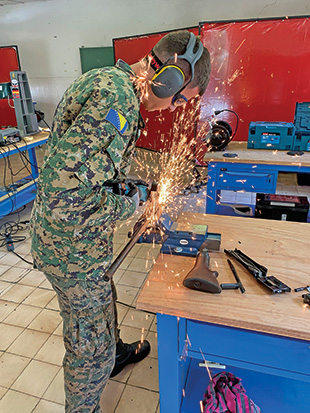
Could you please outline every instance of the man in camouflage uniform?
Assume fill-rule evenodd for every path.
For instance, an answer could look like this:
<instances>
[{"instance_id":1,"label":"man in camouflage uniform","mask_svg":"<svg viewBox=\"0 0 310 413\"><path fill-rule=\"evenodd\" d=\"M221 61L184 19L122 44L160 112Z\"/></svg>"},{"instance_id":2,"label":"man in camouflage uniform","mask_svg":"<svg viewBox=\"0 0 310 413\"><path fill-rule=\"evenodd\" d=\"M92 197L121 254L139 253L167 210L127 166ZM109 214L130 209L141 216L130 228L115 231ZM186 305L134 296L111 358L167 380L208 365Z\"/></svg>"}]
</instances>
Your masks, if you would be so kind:
<instances>
[{"instance_id":1,"label":"man in camouflage uniform","mask_svg":"<svg viewBox=\"0 0 310 413\"><path fill-rule=\"evenodd\" d=\"M139 110L141 100L148 111L172 107L171 99L157 98L150 89L148 95L140 96L137 85L137 78L143 70L139 62L131 66L119 60L114 67L92 70L81 76L67 89L56 110L52 128L39 178L37 197L33 208L30 226L32 241L32 251L35 267L44 273L56 291L63 320L63 335L66 352L63 362L67 413L100 412L99 399L109 377L118 374L127 364L139 361L148 355L150 348L148 341L124 344L118 335L116 308L116 294L113 282L105 273L112 261L113 235L116 220L125 220L132 215L138 204L137 193L132 197L118 195L108 191L104 184L108 181L122 182L126 178L135 144L143 123ZM204 62L208 67L200 69L202 83L188 86L182 91L187 100L205 91L210 71L209 54L205 48ZM183 31L176 34L185 48L190 33ZM158 53L164 59L165 53L171 55L172 50L165 50L165 43ZM152 78L154 71L150 66L148 78Z\"/></svg>"}]
</instances>

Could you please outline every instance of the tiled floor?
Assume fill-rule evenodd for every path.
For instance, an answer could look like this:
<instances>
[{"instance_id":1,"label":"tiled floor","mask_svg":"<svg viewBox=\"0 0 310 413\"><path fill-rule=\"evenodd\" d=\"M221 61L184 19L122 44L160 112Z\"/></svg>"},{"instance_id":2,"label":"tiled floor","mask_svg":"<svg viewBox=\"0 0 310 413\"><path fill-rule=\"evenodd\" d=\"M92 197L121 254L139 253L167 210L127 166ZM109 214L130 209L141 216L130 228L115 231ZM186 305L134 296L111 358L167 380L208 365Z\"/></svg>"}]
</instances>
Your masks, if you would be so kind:
<instances>
[{"instance_id":1,"label":"tiled floor","mask_svg":"<svg viewBox=\"0 0 310 413\"><path fill-rule=\"evenodd\" d=\"M44 275L2 247L0 251L0 413L64 413L64 393L63 389L62 360L64 353L61 318L59 314L57 299ZM116 413L130 412L157 413L159 409L156 326L155 315L129 308L122 304L118 305L122 339L126 342L140 340L142 335L151 342L152 349L149 357L137 365L128 366L122 373L109 381L102 397L102 409L104 413ZM134 307L138 293L159 250L145 244L137 244L114 275L120 301ZM128 240L127 234L133 223L129 222L118 229L115 235L115 255ZM31 262L29 237L27 231L22 231L17 235L25 235L28 239L15 245L16 253ZM30 205L19 217L22 222L29 217Z\"/></svg>"}]
</instances>

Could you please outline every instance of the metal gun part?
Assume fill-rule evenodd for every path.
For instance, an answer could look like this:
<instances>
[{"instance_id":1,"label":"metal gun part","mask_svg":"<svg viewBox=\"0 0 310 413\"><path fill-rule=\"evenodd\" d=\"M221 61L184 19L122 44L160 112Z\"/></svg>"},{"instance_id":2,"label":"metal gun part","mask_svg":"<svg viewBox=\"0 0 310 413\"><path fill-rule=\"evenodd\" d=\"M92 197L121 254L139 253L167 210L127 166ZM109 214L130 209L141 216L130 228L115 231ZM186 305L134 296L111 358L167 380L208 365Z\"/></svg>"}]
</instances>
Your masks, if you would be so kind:
<instances>
[{"instance_id":1,"label":"metal gun part","mask_svg":"<svg viewBox=\"0 0 310 413\"><path fill-rule=\"evenodd\" d=\"M224 252L230 256L232 256L246 268L248 272L254 276L257 281L274 294L278 294L287 292L291 292L291 288L277 278L273 276L267 276L268 269L264 266L258 263L248 256L241 251L235 248L234 250L228 250L224 249Z\"/></svg>"}]
</instances>

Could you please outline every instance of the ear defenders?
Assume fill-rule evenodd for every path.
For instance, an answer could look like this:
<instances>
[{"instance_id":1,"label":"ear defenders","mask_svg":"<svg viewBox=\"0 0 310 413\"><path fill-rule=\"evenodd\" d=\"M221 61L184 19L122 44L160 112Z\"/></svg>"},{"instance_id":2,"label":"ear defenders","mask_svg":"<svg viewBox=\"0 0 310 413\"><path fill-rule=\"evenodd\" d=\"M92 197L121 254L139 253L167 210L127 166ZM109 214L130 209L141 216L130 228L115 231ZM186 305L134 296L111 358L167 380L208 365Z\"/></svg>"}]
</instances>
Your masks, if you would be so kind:
<instances>
[{"instance_id":1,"label":"ear defenders","mask_svg":"<svg viewBox=\"0 0 310 413\"><path fill-rule=\"evenodd\" d=\"M184 59L190 64L191 70L191 78L184 86L185 76L183 70L173 63L175 56L171 56L165 63L162 63L152 50L149 56L151 57L151 67L156 71L151 81L151 87L154 94L160 98L166 98L171 97L182 91L194 78L194 68L195 64L200 58L203 52L203 46L200 41L197 51L194 53L194 49L196 42L196 36L192 33L190 33L190 37L184 54L176 57L179 59Z\"/></svg>"},{"instance_id":2,"label":"ear defenders","mask_svg":"<svg viewBox=\"0 0 310 413\"><path fill-rule=\"evenodd\" d=\"M219 120L213 124L210 130L206 135L204 139L206 143L209 152L223 151L229 142L232 135L232 129L230 125L225 121Z\"/></svg>"}]
</instances>

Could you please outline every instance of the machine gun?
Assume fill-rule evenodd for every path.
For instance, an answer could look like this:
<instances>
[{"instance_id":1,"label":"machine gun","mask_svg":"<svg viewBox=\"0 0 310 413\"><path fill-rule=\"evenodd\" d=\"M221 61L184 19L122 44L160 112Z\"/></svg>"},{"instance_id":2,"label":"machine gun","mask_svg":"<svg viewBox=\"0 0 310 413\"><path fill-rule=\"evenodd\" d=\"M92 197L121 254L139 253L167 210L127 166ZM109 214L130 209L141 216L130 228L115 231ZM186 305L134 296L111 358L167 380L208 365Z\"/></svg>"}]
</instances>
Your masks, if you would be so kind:
<instances>
[{"instance_id":1,"label":"machine gun","mask_svg":"<svg viewBox=\"0 0 310 413\"><path fill-rule=\"evenodd\" d=\"M268 269L264 266L256 262L241 251L236 248L233 250L228 250L224 249L224 252L230 256L233 257L242 264L244 268L246 268L249 273L253 275L255 279L272 293L274 294L278 294L287 292L291 292L291 288L289 287L274 276L267 276Z\"/></svg>"}]
</instances>

